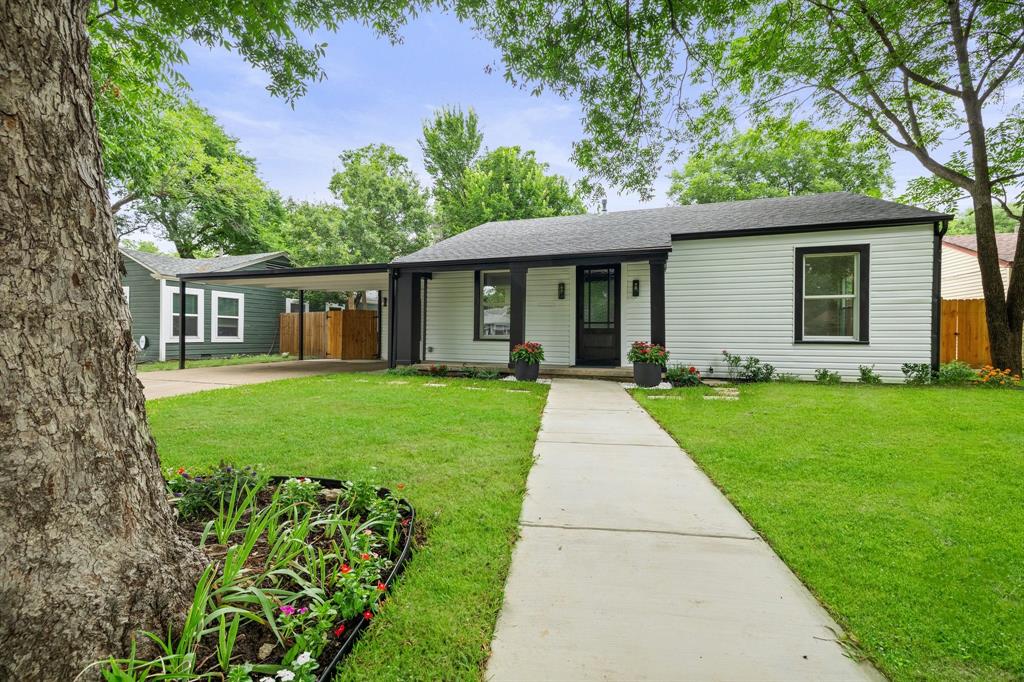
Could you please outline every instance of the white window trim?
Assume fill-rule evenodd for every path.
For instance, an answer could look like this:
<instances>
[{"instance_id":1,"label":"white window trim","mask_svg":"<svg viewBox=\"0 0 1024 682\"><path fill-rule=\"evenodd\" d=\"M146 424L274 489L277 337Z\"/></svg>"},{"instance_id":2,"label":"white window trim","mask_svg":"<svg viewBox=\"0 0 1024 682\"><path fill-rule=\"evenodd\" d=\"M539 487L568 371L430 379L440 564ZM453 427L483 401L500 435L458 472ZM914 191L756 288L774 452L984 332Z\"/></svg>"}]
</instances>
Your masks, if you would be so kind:
<instances>
[{"instance_id":1,"label":"white window trim","mask_svg":"<svg viewBox=\"0 0 1024 682\"><path fill-rule=\"evenodd\" d=\"M854 275L854 294L841 294L809 295L804 293L803 298L804 302L811 300L830 300L847 299L853 301L853 335L835 336L806 335L806 305L804 305L803 319L799 322L804 327L803 341L858 341L860 332L859 297L861 296L860 283L861 253L854 251L849 252L829 252L809 254L803 254L801 266L801 271L803 279L803 291L806 292L806 262L808 258L844 256L853 256L855 262Z\"/></svg>"},{"instance_id":2,"label":"white window trim","mask_svg":"<svg viewBox=\"0 0 1024 682\"><path fill-rule=\"evenodd\" d=\"M293 312L292 308L295 308L294 312L298 312L298 306L299 298L285 298L285 312L289 313ZM310 312L310 306L308 301L304 301L304 312Z\"/></svg>"},{"instance_id":3,"label":"white window trim","mask_svg":"<svg viewBox=\"0 0 1024 682\"><path fill-rule=\"evenodd\" d=\"M130 303L130 287L126 285L123 285L122 288L126 303Z\"/></svg>"},{"instance_id":4,"label":"white window trim","mask_svg":"<svg viewBox=\"0 0 1024 682\"><path fill-rule=\"evenodd\" d=\"M162 337L166 343L178 343L178 337L172 334L173 326L173 317L176 312L173 305L173 295L179 292L179 286L173 282L165 282L164 292L165 308L165 315L161 325ZM204 289L186 288L186 295L197 295L197 336L186 336L185 343L203 343L205 336L205 312Z\"/></svg>"},{"instance_id":5,"label":"white window trim","mask_svg":"<svg viewBox=\"0 0 1024 682\"><path fill-rule=\"evenodd\" d=\"M211 295L211 314L212 318L211 329L211 342L240 343L244 341L244 294L231 292L217 291L213 291ZM220 317L219 313L218 302L220 298L231 299L236 299L238 302L238 336L221 336L218 332L218 322Z\"/></svg>"}]
</instances>

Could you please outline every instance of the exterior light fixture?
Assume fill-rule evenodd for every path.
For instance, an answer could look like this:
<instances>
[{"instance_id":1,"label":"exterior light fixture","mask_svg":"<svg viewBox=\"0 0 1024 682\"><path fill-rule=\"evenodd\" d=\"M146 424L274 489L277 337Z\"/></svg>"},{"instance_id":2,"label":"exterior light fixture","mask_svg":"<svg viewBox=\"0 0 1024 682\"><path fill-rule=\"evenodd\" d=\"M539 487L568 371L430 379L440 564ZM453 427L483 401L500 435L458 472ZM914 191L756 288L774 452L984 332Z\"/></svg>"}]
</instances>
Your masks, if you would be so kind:
<instances>
[{"instance_id":1,"label":"exterior light fixture","mask_svg":"<svg viewBox=\"0 0 1024 682\"><path fill-rule=\"evenodd\" d=\"M558 299L561 300L565 299L565 282L559 282L557 291L558 293Z\"/></svg>"},{"instance_id":2,"label":"exterior light fixture","mask_svg":"<svg viewBox=\"0 0 1024 682\"><path fill-rule=\"evenodd\" d=\"M639 279L633 279L632 282L632 296L637 298L640 294L640 283Z\"/></svg>"}]
</instances>

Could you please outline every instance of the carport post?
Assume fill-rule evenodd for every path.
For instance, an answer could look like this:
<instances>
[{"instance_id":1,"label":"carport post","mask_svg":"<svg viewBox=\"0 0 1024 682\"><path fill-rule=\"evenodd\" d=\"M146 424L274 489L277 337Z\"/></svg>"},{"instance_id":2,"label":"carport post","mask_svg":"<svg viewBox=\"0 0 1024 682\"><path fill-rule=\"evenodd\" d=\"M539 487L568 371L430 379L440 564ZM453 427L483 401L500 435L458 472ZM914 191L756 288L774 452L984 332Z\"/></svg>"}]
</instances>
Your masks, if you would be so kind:
<instances>
[{"instance_id":1,"label":"carport post","mask_svg":"<svg viewBox=\"0 0 1024 682\"><path fill-rule=\"evenodd\" d=\"M179 279L179 314L178 318L179 322L179 336L178 341L179 349L179 369L184 369L186 364L186 283L184 279Z\"/></svg>"},{"instance_id":2,"label":"carport post","mask_svg":"<svg viewBox=\"0 0 1024 682\"><path fill-rule=\"evenodd\" d=\"M304 290L299 290L299 337L298 341L299 349L299 360L304 360Z\"/></svg>"}]
</instances>

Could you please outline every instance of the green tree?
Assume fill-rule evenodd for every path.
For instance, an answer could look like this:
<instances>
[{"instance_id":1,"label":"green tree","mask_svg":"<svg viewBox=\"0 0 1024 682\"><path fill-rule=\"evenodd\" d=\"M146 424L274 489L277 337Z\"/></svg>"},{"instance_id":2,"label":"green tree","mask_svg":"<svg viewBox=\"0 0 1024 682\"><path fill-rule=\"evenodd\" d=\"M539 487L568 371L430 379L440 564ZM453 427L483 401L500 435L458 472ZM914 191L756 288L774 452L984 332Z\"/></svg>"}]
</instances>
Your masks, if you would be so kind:
<instances>
[{"instance_id":1,"label":"green tree","mask_svg":"<svg viewBox=\"0 0 1024 682\"><path fill-rule=\"evenodd\" d=\"M668 197L678 204L704 203L770 197L779 197L835 191L848 191L879 197L893 186L890 156L873 140L852 140L847 130L826 130L814 128L808 121L794 122L788 117L768 118L759 125L721 140L712 140L699 146L688 158L682 170L672 170Z\"/></svg>"},{"instance_id":2,"label":"green tree","mask_svg":"<svg viewBox=\"0 0 1024 682\"><path fill-rule=\"evenodd\" d=\"M422 187L408 165L408 160L389 145L376 144L342 152L339 157L341 165L331 178L329 188L341 206L341 217L346 244L354 261L383 263L416 250L432 242L434 234L433 219L428 204L428 192Z\"/></svg>"},{"instance_id":3,"label":"green tree","mask_svg":"<svg viewBox=\"0 0 1024 682\"><path fill-rule=\"evenodd\" d=\"M236 50L245 60L270 74L270 91L291 100L303 92L308 82L320 78L323 45L304 46L301 34L356 18L391 36L410 8L406 2L375 3L268 0L257 3L227 3L209 0L131 0L105 1L9 0L0 4L0 184L0 262L5 276L0 277L0 388L0 499L6 500L0 526L5 550L0 556L4 609L0 624L0 679L70 680L94 660L128 652L138 629L163 632L181 621L206 558L176 529L146 417L144 397L136 375L128 309L121 291L115 231L104 177L94 104L97 88L125 91L118 79L96 80L90 65L90 36L112 45L111 58L132 54L123 63L146 64L142 72L167 80L184 57L180 45L187 41Z\"/></svg>"},{"instance_id":4,"label":"green tree","mask_svg":"<svg viewBox=\"0 0 1024 682\"><path fill-rule=\"evenodd\" d=\"M712 135L731 126L739 114L755 120L787 104L813 109L822 121L885 140L890 147L908 152L931 176L932 195L947 199L952 194L969 197L974 209L993 363L1020 372L1024 302L1024 246L1015 262L1008 289L1004 291L997 260L993 203L1017 221L1024 176L1024 108L1016 94L1024 83L1024 6L1019 2L974 2L967 0L745 0L733 3L702 3L674 0L658 3L548 3L538 0L515 3L489 3L467 0L457 6L502 50L510 82L578 95L583 111L584 138L575 146L575 161L592 175L648 194L663 158L678 155L681 141ZM999 118L993 104L1010 101L1009 112Z\"/></svg>"},{"instance_id":5,"label":"green tree","mask_svg":"<svg viewBox=\"0 0 1024 682\"><path fill-rule=\"evenodd\" d=\"M434 112L432 118L423 123L421 145L425 169L434 181L433 193L437 201L439 210L443 212L445 207L462 201L464 197L463 180L464 174L472 165L479 155L483 138L476 112L471 108L466 112L454 107L446 107Z\"/></svg>"},{"instance_id":6,"label":"green tree","mask_svg":"<svg viewBox=\"0 0 1024 682\"><path fill-rule=\"evenodd\" d=\"M491 221L579 214L586 212L583 200L563 176L547 173L547 164L538 162L533 151L522 152L518 146L498 148L485 154L463 176L463 199L444 207L445 235L456 234L472 227Z\"/></svg>"},{"instance_id":7,"label":"green tree","mask_svg":"<svg viewBox=\"0 0 1024 682\"><path fill-rule=\"evenodd\" d=\"M948 234L976 234L974 209L970 209L958 213L955 219L950 222ZM1019 230L1019 221L1002 210L994 214L994 225L996 233L1011 233ZM1022 210L1022 205L1010 205L1011 211L1018 213Z\"/></svg>"},{"instance_id":8,"label":"green tree","mask_svg":"<svg viewBox=\"0 0 1024 682\"><path fill-rule=\"evenodd\" d=\"M166 253L161 250L158 245L151 241L147 240L120 239L120 246L129 249L145 253L156 254L160 254L176 256L176 253Z\"/></svg>"}]
</instances>

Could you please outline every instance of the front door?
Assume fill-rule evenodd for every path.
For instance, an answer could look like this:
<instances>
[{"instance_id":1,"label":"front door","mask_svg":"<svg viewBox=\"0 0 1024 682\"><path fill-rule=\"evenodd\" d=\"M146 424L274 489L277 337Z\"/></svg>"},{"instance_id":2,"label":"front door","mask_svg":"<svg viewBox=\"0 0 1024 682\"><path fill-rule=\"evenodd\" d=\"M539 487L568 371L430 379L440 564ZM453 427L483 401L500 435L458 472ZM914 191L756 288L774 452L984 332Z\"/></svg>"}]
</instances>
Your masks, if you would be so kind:
<instances>
[{"instance_id":1,"label":"front door","mask_svg":"<svg viewBox=\"0 0 1024 682\"><path fill-rule=\"evenodd\" d=\"M620 332L619 328L620 308L619 298L620 284L619 264L602 266L580 266L577 270L577 332L576 365L603 365L618 366L620 362Z\"/></svg>"}]
</instances>

